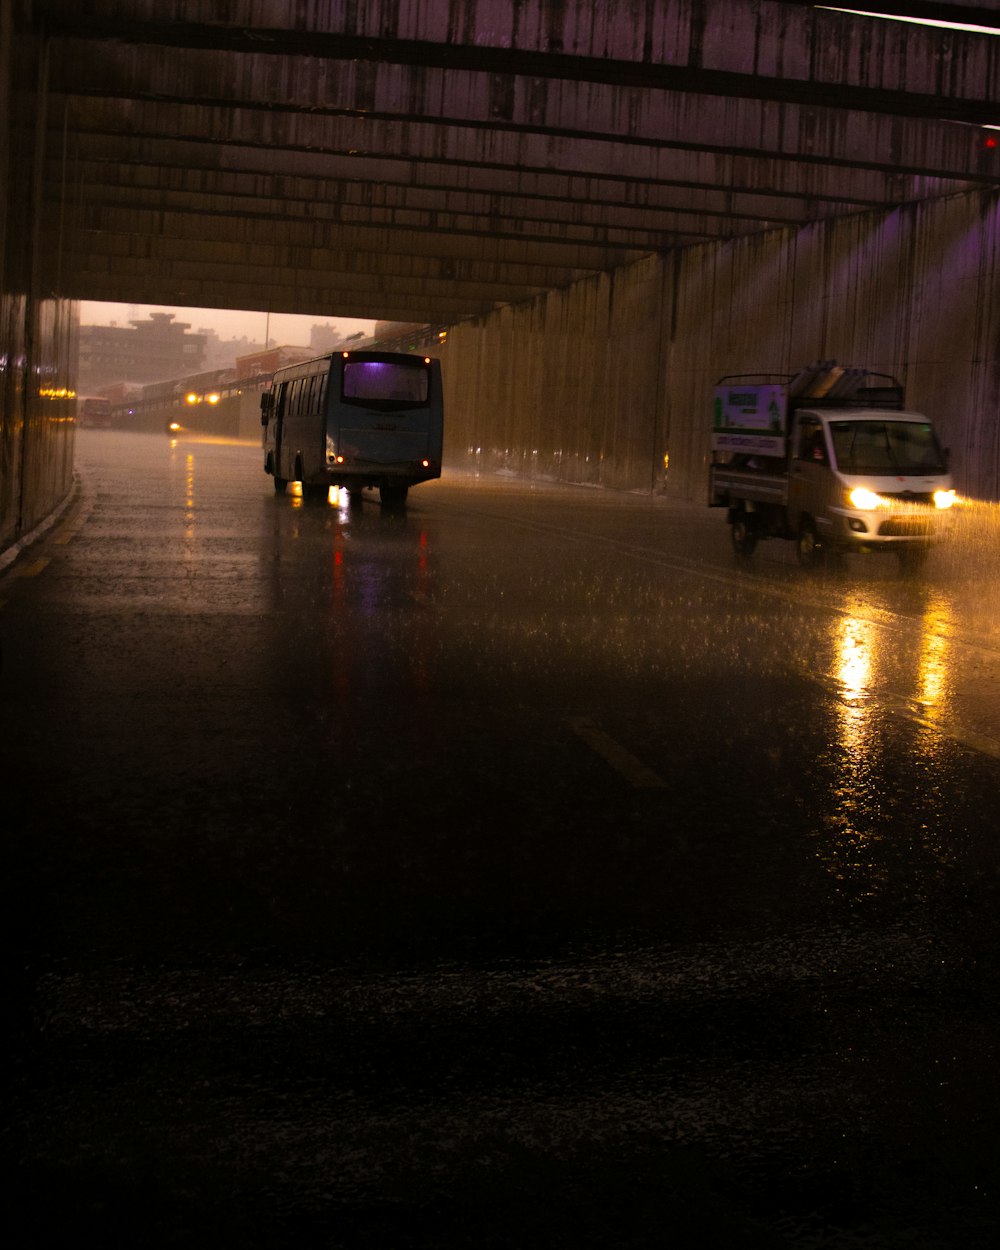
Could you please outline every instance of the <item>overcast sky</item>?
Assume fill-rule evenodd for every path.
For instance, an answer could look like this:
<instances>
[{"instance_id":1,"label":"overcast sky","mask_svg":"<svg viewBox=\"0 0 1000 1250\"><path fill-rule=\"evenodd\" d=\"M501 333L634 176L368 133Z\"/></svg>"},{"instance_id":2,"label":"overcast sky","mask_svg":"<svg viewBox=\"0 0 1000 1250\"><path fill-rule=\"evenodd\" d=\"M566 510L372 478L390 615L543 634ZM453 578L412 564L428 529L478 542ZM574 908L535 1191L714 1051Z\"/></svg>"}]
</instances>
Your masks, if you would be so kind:
<instances>
[{"instance_id":1,"label":"overcast sky","mask_svg":"<svg viewBox=\"0 0 1000 1250\"><path fill-rule=\"evenodd\" d=\"M267 314L260 312L94 302L80 301L80 320L82 325L109 325L113 323L126 327L134 320L144 320L153 312L173 312L177 321L189 324L193 333L205 328L215 330L222 339L243 337L263 343L266 329L272 342L281 345L309 345L311 325L331 323L346 337L358 331L369 333L374 329L375 322L321 315L271 314L268 327Z\"/></svg>"}]
</instances>

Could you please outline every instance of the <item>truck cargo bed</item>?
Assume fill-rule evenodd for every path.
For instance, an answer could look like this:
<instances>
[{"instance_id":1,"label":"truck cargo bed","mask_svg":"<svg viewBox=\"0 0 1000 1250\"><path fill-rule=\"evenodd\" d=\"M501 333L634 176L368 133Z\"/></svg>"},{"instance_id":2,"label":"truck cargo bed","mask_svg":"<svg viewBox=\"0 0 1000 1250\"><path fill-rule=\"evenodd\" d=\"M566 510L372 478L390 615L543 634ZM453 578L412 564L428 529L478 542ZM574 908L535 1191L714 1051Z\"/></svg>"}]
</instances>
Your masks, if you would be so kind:
<instances>
[{"instance_id":1,"label":"truck cargo bed","mask_svg":"<svg viewBox=\"0 0 1000 1250\"><path fill-rule=\"evenodd\" d=\"M785 472L721 465L712 465L710 475L710 506L728 506L731 500L747 500L784 506L788 499L788 478Z\"/></svg>"}]
</instances>

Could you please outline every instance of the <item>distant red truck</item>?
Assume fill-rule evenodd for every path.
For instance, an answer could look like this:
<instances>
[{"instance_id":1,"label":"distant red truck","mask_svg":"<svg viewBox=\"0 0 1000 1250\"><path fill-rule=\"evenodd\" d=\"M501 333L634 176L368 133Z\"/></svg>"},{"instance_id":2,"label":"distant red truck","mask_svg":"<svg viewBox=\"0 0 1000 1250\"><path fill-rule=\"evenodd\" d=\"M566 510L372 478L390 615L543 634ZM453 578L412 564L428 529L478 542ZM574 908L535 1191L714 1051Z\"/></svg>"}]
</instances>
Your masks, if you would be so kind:
<instances>
[{"instance_id":1,"label":"distant red truck","mask_svg":"<svg viewBox=\"0 0 1000 1250\"><path fill-rule=\"evenodd\" d=\"M111 403L109 399L102 397L83 397L77 396L77 425L81 428L94 428L105 429L112 427Z\"/></svg>"}]
</instances>

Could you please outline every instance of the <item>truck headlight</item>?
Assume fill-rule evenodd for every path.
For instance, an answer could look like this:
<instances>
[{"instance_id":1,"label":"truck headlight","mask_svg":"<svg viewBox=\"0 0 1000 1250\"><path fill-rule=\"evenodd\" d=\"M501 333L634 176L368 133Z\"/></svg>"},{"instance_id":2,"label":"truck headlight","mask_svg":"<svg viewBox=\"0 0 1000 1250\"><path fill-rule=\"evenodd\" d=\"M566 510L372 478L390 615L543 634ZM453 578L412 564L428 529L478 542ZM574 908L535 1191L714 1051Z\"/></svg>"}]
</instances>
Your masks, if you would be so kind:
<instances>
[{"instance_id":1,"label":"truck headlight","mask_svg":"<svg viewBox=\"0 0 1000 1250\"><path fill-rule=\"evenodd\" d=\"M855 487L849 493L848 498L851 505L858 510L868 511L884 506L884 500L875 493L865 487Z\"/></svg>"},{"instance_id":2,"label":"truck headlight","mask_svg":"<svg viewBox=\"0 0 1000 1250\"><path fill-rule=\"evenodd\" d=\"M935 491L933 495L934 505L939 509L947 509L952 507L955 502L955 491L953 489Z\"/></svg>"}]
</instances>

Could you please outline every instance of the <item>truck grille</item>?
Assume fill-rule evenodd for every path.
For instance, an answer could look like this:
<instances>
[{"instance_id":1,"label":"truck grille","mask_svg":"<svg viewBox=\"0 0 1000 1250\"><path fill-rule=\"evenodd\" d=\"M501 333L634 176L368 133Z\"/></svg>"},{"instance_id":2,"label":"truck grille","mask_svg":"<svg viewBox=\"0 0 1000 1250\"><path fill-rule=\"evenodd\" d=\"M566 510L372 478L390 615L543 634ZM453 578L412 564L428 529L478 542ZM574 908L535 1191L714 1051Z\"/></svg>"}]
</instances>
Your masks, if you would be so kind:
<instances>
[{"instance_id":1,"label":"truck grille","mask_svg":"<svg viewBox=\"0 0 1000 1250\"><path fill-rule=\"evenodd\" d=\"M880 536L891 536L895 537L910 536L929 537L933 535L934 527L930 518L915 516L892 517L880 524L878 532Z\"/></svg>"},{"instance_id":2,"label":"truck grille","mask_svg":"<svg viewBox=\"0 0 1000 1250\"><path fill-rule=\"evenodd\" d=\"M919 493L908 491L898 493L880 492L882 497L905 504L910 504L920 506L934 506L934 497L932 492Z\"/></svg>"}]
</instances>

